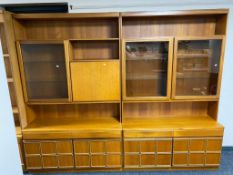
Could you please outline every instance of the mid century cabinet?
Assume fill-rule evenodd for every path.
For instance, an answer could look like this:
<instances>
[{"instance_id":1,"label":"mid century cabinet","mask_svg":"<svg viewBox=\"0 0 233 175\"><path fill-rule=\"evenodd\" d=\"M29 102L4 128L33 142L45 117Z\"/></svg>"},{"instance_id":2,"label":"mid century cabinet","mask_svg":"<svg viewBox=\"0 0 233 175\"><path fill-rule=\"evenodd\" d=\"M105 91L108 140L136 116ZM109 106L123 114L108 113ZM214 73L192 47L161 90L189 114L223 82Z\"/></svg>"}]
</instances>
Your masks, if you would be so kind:
<instances>
[{"instance_id":1,"label":"mid century cabinet","mask_svg":"<svg viewBox=\"0 0 233 175\"><path fill-rule=\"evenodd\" d=\"M15 79L17 100L20 114L25 162L27 171L42 170L71 171L92 170L153 169L180 169L215 168L219 166L221 156L222 140L224 128L217 120L219 97L223 65L224 50L228 9L218 9L216 10L201 10L165 12L111 13L81 14L11 14L5 11L4 18L13 72Z\"/></svg>"},{"instance_id":2,"label":"mid century cabinet","mask_svg":"<svg viewBox=\"0 0 233 175\"><path fill-rule=\"evenodd\" d=\"M22 168L24 169L24 159L23 155L22 138L22 134L20 124L20 118L18 106L16 98L15 87L14 78L13 73L11 67L11 61L8 49L6 37L6 34L4 26L4 22L3 11L0 10L0 37L2 48L3 57L3 61L5 65L5 70L6 72L8 85L11 102L15 125L16 135L18 143L19 151L21 159Z\"/></svg>"}]
</instances>

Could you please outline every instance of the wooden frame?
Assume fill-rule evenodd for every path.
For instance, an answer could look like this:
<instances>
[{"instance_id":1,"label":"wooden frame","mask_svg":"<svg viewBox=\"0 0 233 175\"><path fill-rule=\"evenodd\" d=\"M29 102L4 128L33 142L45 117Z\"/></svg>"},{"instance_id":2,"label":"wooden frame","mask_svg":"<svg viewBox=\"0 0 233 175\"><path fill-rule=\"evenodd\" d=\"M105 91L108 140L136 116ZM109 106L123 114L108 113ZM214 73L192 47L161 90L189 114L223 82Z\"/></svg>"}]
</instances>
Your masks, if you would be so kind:
<instances>
[{"instance_id":1,"label":"wooden frame","mask_svg":"<svg viewBox=\"0 0 233 175\"><path fill-rule=\"evenodd\" d=\"M156 100L160 101L167 100L170 98L171 86L171 80L172 66L173 48L173 38L171 37L157 37L159 38L143 39L131 39L123 40L122 45L122 82L123 100L129 101L134 100L142 100L146 101L147 100L149 101ZM164 96L144 97L127 97L126 92L126 60L125 47L125 43L128 42L168 42L168 58L167 77L166 86L167 84L166 96L162 97Z\"/></svg>"},{"instance_id":2,"label":"wooden frame","mask_svg":"<svg viewBox=\"0 0 233 175\"><path fill-rule=\"evenodd\" d=\"M72 96L71 93L70 77L69 60L69 56L68 45L67 41L19 41L16 43L17 47L17 51L19 56L19 60L20 72L22 80L24 96L26 102L29 103L34 104L47 102L52 103L67 102L71 101ZM24 69L23 58L21 48L21 44L63 44L64 50L64 55L66 71L67 86L68 94L67 92L68 98L62 99L30 99L28 98L26 81L25 76Z\"/></svg>"},{"instance_id":3,"label":"wooden frame","mask_svg":"<svg viewBox=\"0 0 233 175\"><path fill-rule=\"evenodd\" d=\"M217 99L219 98L221 82L222 73L224 57L225 41L225 37L222 35L217 36L207 37L197 37L193 36L189 37L179 37L175 38L174 49L174 56L173 67L172 86L172 99L179 100L184 100L188 99L193 100L197 99L212 100ZM217 90L216 95L200 96L177 96L175 95L176 89L176 75L177 59L178 41L184 41L191 40L189 41L202 40L215 40L213 39L217 39L222 41L221 50L221 55L219 59L219 70L218 77Z\"/></svg>"}]
</instances>

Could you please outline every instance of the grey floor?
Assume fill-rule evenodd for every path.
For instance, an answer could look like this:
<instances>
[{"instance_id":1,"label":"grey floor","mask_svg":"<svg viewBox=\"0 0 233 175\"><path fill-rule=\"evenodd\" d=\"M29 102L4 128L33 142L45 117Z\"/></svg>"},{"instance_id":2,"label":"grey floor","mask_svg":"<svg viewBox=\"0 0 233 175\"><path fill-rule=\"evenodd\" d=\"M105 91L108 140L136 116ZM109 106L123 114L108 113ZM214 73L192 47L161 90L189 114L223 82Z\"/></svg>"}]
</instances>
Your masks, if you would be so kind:
<instances>
[{"instance_id":1,"label":"grey floor","mask_svg":"<svg viewBox=\"0 0 233 175\"><path fill-rule=\"evenodd\" d=\"M233 175L233 149L227 149L222 152L222 158L221 165L219 169L220 170L210 171L174 171L170 172L166 171L152 171L148 172L138 171L124 172L102 173L104 172L96 173L55 173L50 175L55 175L53 174L60 175ZM46 175L43 174L35 174L37 175ZM24 174L27 175L34 175L32 174ZM47 174L45 174L49 175L51 174Z\"/></svg>"}]
</instances>

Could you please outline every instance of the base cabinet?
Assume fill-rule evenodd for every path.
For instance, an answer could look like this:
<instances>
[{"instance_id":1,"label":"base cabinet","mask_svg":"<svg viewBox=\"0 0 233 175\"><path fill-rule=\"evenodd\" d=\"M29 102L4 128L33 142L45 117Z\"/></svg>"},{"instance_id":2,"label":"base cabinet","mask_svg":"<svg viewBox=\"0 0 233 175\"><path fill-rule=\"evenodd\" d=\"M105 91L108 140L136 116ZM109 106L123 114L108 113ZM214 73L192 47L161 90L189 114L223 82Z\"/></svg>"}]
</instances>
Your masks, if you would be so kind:
<instances>
[{"instance_id":1,"label":"base cabinet","mask_svg":"<svg viewBox=\"0 0 233 175\"><path fill-rule=\"evenodd\" d=\"M172 138L158 138L160 139L154 138L126 138L128 139L124 139L124 167L127 168L144 168L163 167L171 167L172 147Z\"/></svg>"},{"instance_id":2,"label":"base cabinet","mask_svg":"<svg viewBox=\"0 0 233 175\"><path fill-rule=\"evenodd\" d=\"M122 167L121 154L122 156L121 143L121 139L99 139L95 140L91 139L87 139L83 140L74 140L74 144L75 162L75 167L79 169L86 168L120 168Z\"/></svg>"},{"instance_id":3,"label":"base cabinet","mask_svg":"<svg viewBox=\"0 0 233 175\"><path fill-rule=\"evenodd\" d=\"M220 164L221 155L222 141L222 137L197 137L193 138L175 138L173 142L173 165L171 166L178 167L193 167L197 166L198 167L219 166Z\"/></svg>"},{"instance_id":4,"label":"base cabinet","mask_svg":"<svg viewBox=\"0 0 233 175\"><path fill-rule=\"evenodd\" d=\"M72 140L31 140L24 140L24 144L26 163L27 169L53 169L62 168L60 169L67 168L73 168L74 166L73 149Z\"/></svg>"},{"instance_id":5,"label":"base cabinet","mask_svg":"<svg viewBox=\"0 0 233 175\"><path fill-rule=\"evenodd\" d=\"M55 140L24 140L23 143L27 170L46 169L119 169L123 167L127 169L134 168L168 168L201 167L216 167L220 165L222 142L222 137L202 137L162 138L154 138L124 138L122 143L122 138L90 139L77 139Z\"/></svg>"}]
</instances>

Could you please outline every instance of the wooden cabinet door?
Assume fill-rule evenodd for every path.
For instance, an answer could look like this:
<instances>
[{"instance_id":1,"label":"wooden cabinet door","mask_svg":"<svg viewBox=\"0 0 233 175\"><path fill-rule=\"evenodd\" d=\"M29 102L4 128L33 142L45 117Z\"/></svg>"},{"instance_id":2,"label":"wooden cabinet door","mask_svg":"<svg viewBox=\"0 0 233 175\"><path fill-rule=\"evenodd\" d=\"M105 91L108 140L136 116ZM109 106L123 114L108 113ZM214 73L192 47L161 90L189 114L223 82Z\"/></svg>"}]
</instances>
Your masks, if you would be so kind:
<instances>
[{"instance_id":1,"label":"wooden cabinet door","mask_svg":"<svg viewBox=\"0 0 233 175\"><path fill-rule=\"evenodd\" d=\"M54 169L73 168L74 166L73 145L71 140L39 140L35 141L35 140L30 141L26 140L24 143L25 154L26 162L27 169Z\"/></svg>"},{"instance_id":2,"label":"wooden cabinet door","mask_svg":"<svg viewBox=\"0 0 233 175\"><path fill-rule=\"evenodd\" d=\"M173 166L176 167L201 167L206 166L204 167L215 166L219 166L220 162L221 154L222 142L222 138L220 137L198 137L196 138L175 138L173 142Z\"/></svg>"},{"instance_id":3,"label":"wooden cabinet door","mask_svg":"<svg viewBox=\"0 0 233 175\"><path fill-rule=\"evenodd\" d=\"M122 166L121 161L121 157L122 153L121 148L121 140L119 139L76 139L78 140L74 140L75 163L75 167L79 169L86 168L119 168Z\"/></svg>"},{"instance_id":4,"label":"wooden cabinet door","mask_svg":"<svg viewBox=\"0 0 233 175\"><path fill-rule=\"evenodd\" d=\"M224 44L225 40L223 36L217 36L213 37L180 37L176 38L175 42L174 57L173 71L172 94L173 99L211 99L219 97L220 86L223 62Z\"/></svg>"},{"instance_id":5,"label":"wooden cabinet door","mask_svg":"<svg viewBox=\"0 0 233 175\"><path fill-rule=\"evenodd\" d=\"M135 138L124 139L124 167L127 168L141 168L170 167L171 165L172 145L172 139L170 138L141 138L143 139Z\"/></svg>"},{"instance_id":6,"label":"wooden cabinet door","mask_svg":"<svg viewBox=\"0 0 233 175\"><path fill-rule=\"evenodd\" d=\"M73 97L73 101L105 101L107 100L112 101L116 101L120 100L120 70L119 61L98 61L94 62L72 62L71 65L71 73L72 85Z\"/></svg>"}]
</instances>

